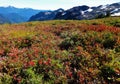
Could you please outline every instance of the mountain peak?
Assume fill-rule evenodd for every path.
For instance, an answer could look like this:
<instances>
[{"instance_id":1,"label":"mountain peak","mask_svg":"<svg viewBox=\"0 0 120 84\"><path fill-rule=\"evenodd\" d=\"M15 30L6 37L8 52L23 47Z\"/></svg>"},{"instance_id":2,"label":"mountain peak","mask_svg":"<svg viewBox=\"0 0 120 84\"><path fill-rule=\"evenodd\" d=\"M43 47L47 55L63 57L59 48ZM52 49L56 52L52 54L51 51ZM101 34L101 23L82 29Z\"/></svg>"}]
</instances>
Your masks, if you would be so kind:
<instances>
[{"instance_id":1,"label":"mountain peak","mask_svg":"<svg viewBox=\"0 0 120 84\"><path fill-rule=\"evenodd\" d=\"M7 7L11 8L15 8L16 7L10 5Z\"/></svg>"}]
</instances>

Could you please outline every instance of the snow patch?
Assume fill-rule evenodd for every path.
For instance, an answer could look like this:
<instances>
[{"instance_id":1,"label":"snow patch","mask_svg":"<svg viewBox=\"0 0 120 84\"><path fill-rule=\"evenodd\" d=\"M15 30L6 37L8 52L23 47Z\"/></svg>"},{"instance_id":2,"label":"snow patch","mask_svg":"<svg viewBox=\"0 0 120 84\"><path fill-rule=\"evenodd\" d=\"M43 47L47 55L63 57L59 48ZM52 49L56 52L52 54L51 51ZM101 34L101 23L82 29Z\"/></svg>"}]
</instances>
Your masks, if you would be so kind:
<instances>
[{"instance_id":1,"label":"snow patch","mask_svg":"<svg viewBox=\"0 0 120 84\"><path fill-rule=\"evenodd\" d=\"M118 8L112 11L111 12L111 13L116 12L120 9Z\"/></svg>"},{"instance_id":2,"label":"snow patch","mask_svg":"<svg viewBox=\"0 0 120 84\"><path fill-rule=\"evenodd\" d=\"M107 5L102 5L100 9L106 9L107 7Z\"/></svg>"},{"instance_id":3,"label":"snow patch","mask_svg":"<svg viewBox=\"0 0 120 84\"><path fill-rule=\"evenodd\" d=\"M57 12L63 12L63 10L61 9Z\"/></svg>"},{"instance_id":4,"label":"snow patch","mask_svg":"<svg viewBox=\"0 0 120 84\"><path fill-rule=\"evenodd\" d=\"M94 10L90 8L89 9L81 12L83 14L86 12L92 12Z\"/></svg>"},{"instance_id":5,"label":"snow patch","mask_svg":"<svg viewBox=\"0 0 120 84\"><path fill-rule=\"evenodd\" d=\"M94 10L93 9L90 8L86 11L90 12Z\"/></svg>"},{"instance_id":6,"label":"snow patch","mask_svg":"<svg viewBox=\"0 0 120 84\"><path fill-rule=\"evenodd\" d=\"M66 14L66 12L65 12L61 14L63 15L62 16Z\"/></svg>"},{"instance_id":7,"label":"snow patch","mask_svg":"<svg viewBox=\"0 0 120 84\"><path fill-rule=\"evenodd\" d=\"M51 13L49 12L45 12L45 15L49 15Z\"/></svg>"},{"instance_id":8,"label":"snow patch","mask_svg":"<svg viewBox=\"0 0 120 84\"><path fill-rule=\"evenodd\" d=\"M119 13L115 13L110 16L120 16L120 11Z\"/></svg>"},{"instance_id":9,"label":"snow patch","mask_svg":"<svg viewBox=\"0 0 120 84\"><path fill-rule=\"evenodd\" d=\"M84 11L81 11L81 14L84 15Z\"/></svg>"}]
</instances>

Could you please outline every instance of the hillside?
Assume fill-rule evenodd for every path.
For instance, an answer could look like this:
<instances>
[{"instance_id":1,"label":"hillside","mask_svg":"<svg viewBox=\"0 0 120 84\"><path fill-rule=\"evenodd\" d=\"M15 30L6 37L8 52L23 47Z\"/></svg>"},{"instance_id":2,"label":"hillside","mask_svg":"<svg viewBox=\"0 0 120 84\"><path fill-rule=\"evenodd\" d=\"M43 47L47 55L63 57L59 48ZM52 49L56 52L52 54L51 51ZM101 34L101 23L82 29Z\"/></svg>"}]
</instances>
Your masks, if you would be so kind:
<instances>
[{"instance_id":1,"label":"hillside","mask_svg":"<svg viewBox=\"0 0 120 84\"><path fill-rule=\"evenodd\" d=\"M17 23L26 22L26 19L22 16L16 13L8 13L10 14L5 14L5 16L8 20L9 18L10 23Z\"/></svg>"},{"instance_id":2,"label":"hillside","mask_svg":"<svg viewBox=\"0 0 120 84\"><path fill-rule=\"evenodd\" d=\"M119 84L120 82L120 21L119 17L109 17L109 18L89 20L84 20L80 21L76 20L63 20L45 21L39 22L40 21L18 24L8 24L0 25L0 84Z\"/></svg>"},{"instance_id":3,"label":"hillside","mask_svg":"<svg viewBox=\"0 0 120 84\"><path fill-rule=\"evenodd\" d=\"M30 17L38 13L39 12L44 11L48 11L46 10L39 10L28 8L18 8L11 6L7 6L9 7L0 7L0 14L4 15L4 17L8 19L11 23L16 23L27 22Z\"/></svg>"},{"instance_id":4,"label":"hillside","mask_svg":"<svg viewBox=\"0 0 120 84\"><path fill-rule=\"evenodd\" d=\"M0 14L0 24L9 23L10 23L9 18L8 20L5 16L4 18L4 15Z\"/></svg>"}]
</instances>

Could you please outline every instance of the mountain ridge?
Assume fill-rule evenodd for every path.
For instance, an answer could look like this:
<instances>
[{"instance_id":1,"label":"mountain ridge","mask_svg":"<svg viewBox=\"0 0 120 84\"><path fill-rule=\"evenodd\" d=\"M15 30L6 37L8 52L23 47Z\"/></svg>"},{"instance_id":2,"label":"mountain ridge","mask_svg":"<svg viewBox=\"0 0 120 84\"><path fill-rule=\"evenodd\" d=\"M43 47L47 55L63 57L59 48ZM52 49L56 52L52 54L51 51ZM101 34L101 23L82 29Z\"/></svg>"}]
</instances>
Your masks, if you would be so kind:
<instances>
[{"instance_id":1,"label":"mountain ridge","mask_svg":"<svg viewBox=\"0 0 120 84\"><path fill-rule=\"evenodd\" d=\"M77 20L90 19L94 19L98 17L103 17L107 15L108 13L112 16L119 16L120 14L120 2L111 4L103 5L95 6L91 7L86 5L78 6L76 6L67 10L63 10L62 12L58 12L55 14L53 19L52 20L58 19L71 20ZM43 15L45 16L42 16L40 11L37 15L37 19L36 20L36 16L35 14L33 19L33 15L29 20L30 21L37 21L35 20L39 21L42 21L42 19L38 17L43 17L43 18L47 16ZM51 20L47 14L48 18L44 19L45 20ZM51 13L54 13L54 11L51 11ZM41 12L45 14L47 12Z\"/></svg>"},{"instance_id":2,"label":"mountain ridge","mask_svg":"<svg viewBox=\"0 0 120 84\"><path fill-rule=\"evenodd\" d=\"M65 10L61 8L58 9L53 11L41 12L39 12L39 13L31 17L30 18L28 21L33 21L31 20L37 21L38 20L42 21L46 20L50 20L54 19L57 13L62 12Z\"/></svg>"},{"instance_id":3,"label":"mountain ridge","mask_svg":"<svg viewBox=\"0 0 120 84\"><path fill-rule=\"evenodd\" d=\"M6 7L0 7L0 14L4 15L4 17L5 17L10 21L12 22L10 23L19 23L28 21L28 20L31 16L36 14L41 11L48 11L46 10L41 10L29 8L19 8L12 6L8 6ZM13 14L13 15L12 16L12 14Z\"/></svg>"}]
</instances>

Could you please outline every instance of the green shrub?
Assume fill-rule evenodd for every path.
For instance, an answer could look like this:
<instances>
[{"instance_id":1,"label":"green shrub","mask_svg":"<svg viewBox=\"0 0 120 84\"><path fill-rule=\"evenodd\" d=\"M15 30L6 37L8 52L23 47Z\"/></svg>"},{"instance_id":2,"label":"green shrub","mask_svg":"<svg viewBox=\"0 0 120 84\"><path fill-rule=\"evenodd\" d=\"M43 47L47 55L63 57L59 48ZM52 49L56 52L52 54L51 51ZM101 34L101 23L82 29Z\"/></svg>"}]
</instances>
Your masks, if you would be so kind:
<instances>
[{"instance_id":1,"label":"green shrub","mask_svg":"<svg viewBox=\"0 0 120 84\"><path fill-rule=\"evenodd\" d=\"M113 38L109 38L109 39L104 40L103 44L104 48L108 48L113 49L116 42Z\"/></svg>"},{"instance_id":2,"label":"green shrub","mask_svg":"<svg viewBox=\"0 0 120 84\"><path fill-rule=\"evenodd\" d=\"M120 27L120 22L116 23L115 22L114 26L119 27Z\"/></svg>"},{"instance_id":3,"label":"green shrub","mask_svg":"<svg viewBox=\"0 0 120 84\"><path fill-rule=\"evenodd\" d=\"M33 39L30 37L25 37L21 42L16 45L20 48L24 48L27 47L27 48L31 47L32 43L33 43Z\"/></svg>"},{"instance_id":4,"label":"green shrub","mask_svg":"<svg viewBox=\"0 0 120 84\"><path fill-rule=\"evenodd\" d=\"M120 52L120 46L117 46L115 49L116 52Z\"/></svg>"},{"instance_id":5,"label":"green shrub","mask_svg":"<svg viewBox=\"0 0 120 84\"><path fill-rule=\"evenodd\" d=\"M108 48L113 49L116 43L116 39L114 37L112 33L106 33L103 37L104 41L103 39L103 44L104 48L107 48L110 49Z\"/></svg>"},{"instance_id":6,"label":"green shrub","mask_svg":"<svg viewBox=\"0 0 120 84\"><path fill-rule=\"evenodd\" d=\"M74 42L71 38L67 38L63 41L62 42L59 46L60 46L60 48L64 49L68 49L74 45Z\"/></svg>"},{"instance_id":7,"label":"green shrub","mask_svg":"<svg viewBox=\"0 0 120 84\"><path fill-rule=\"evenodd\" d=\"M33 69L34 68L29 68L25 70L22 70L20 74L22 78L21 83L22 84L37 84L42 83L42 76L37 74L36 75Z\"/></svg>"},{"instance_id":8,"label":"green shrub","mask_svg":"<svg viewBox=\"0 0 120 84\"><path fill-rule=\"evenodd\" d=\"M115 75L116 76L115 72L113 68L109 66L104 66L99 70L101 70L101 74L100 74L103 78L109 82L115 81L114 80Z\"/></svg>"},{"instance_id":9,"label":"green shrub","mask_svg":"<svg viewBox=\"0 0 120 84\"><path fill-rule=\"evenodd\" d=\"M116 21L112 21L110 24L117 27L120 27L120 20L114 20Z\"/></svg>"},{"instance_id":10,"label":"green shrub","mask_svg":"<svg viewBox=\"0 0 120 84\"><path fill-rule=\"evenodd\" d=\"M12 77L9 75L5 74L1 77L0 78L0 84L12 84Z\"/></svg>"}]
</instances>

